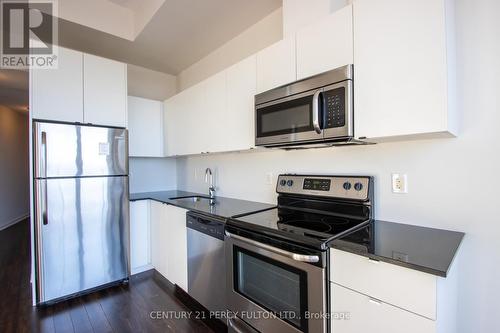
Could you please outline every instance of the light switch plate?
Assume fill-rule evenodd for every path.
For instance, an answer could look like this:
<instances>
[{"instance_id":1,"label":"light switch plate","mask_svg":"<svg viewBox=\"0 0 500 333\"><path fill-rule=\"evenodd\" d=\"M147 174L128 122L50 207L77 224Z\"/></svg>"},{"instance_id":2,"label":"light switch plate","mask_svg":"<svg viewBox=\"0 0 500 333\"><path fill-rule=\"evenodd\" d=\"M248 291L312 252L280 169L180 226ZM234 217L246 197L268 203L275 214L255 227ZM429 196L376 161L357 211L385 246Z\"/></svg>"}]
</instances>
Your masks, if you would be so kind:
<instances>
[{"instance_id":1,"label":"light switch plate","mask_svg":"<svg viewBox=\"0 0 500 333\"><path fill-rule=\"evenodd\" d=\"M393 173L392 176L392 192L395 193L408 193L408 185L407 174Z\"/></svg>"}]
</instances>

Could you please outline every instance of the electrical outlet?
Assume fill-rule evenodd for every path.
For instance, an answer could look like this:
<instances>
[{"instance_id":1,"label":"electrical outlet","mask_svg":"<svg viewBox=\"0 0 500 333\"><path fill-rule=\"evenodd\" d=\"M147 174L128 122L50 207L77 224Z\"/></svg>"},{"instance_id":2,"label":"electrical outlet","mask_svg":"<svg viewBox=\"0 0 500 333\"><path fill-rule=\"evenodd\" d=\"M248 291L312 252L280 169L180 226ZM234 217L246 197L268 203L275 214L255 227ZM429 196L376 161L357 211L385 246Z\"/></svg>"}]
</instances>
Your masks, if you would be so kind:
<instances>
[{"instance_id":1,"label":"electrical outlet","mask_svg":"<svg viewBox=\"0 0 500 333\"><path fill-rule=\"evenodd\" d=\"M267 174L266 172L266 185L273 185L274 181L274 176L272 172L268 172Z\"/></svg>"},{"instance_id":2,"label":"electrical outlet","mask_svg":"<svg viewBox=\"0 0 500 333\"><path fill-rule=\"evenodd\" d=\"M407 176L408 175L404 174L393 173L392 176L392 192L395 193L407 193L408 191L408 185Z\"/></svg>"}]
</instances>

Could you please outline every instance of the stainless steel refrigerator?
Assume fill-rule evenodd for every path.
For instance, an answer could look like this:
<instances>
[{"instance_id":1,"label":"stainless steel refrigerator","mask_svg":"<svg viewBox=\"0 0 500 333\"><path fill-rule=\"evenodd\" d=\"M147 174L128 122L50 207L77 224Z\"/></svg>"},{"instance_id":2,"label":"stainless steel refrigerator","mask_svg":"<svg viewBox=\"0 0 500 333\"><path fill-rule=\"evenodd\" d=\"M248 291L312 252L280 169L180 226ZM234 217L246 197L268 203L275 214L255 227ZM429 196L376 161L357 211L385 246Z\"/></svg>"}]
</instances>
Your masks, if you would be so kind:
<instances>
[{"instance_id":1,"label":"stainless steel refrigerator","mask_svg":"<svg viewBox=\"0 0 500 333\"><path fill-rule=\"evenodd\" d=\"M35 227L37 303L49 303L119 282L127 280L129 273L129 202L128 179L128 134L126 129L43 122L35 122L33 128Z\"/></svg>"}]
</instances>

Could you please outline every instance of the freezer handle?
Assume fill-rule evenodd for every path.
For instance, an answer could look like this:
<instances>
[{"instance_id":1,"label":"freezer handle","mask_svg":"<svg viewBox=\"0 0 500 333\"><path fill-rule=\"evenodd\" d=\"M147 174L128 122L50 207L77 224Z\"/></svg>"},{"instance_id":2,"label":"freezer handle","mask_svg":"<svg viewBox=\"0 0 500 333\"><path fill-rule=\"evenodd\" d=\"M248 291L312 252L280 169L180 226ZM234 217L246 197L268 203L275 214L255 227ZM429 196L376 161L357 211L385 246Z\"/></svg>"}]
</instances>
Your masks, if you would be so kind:
<instances>
[{"instance_id":1,"label":"freezer handle","mask_svg":"<svg viewBox=\"0 0 500 333\"><path fill-rule=\"evenodd\" d=\"M45 131L41 131L41 144L40 165L40 171L41 171L40 175L45 178L47 177L47 136Z\"/></svg>"},{"instance_id":2,"label":"freezer handle","mask_svg":"<svg viewBox=\"0 0 500 333\"><path fill-rule=\"evenodd\" d=\"M35 168L34 177L37 178L47 178L47 132L42 130L42 127L40 123L35 123L33 140L34 146L34 164Z\"/></svg>"}]
</instances>

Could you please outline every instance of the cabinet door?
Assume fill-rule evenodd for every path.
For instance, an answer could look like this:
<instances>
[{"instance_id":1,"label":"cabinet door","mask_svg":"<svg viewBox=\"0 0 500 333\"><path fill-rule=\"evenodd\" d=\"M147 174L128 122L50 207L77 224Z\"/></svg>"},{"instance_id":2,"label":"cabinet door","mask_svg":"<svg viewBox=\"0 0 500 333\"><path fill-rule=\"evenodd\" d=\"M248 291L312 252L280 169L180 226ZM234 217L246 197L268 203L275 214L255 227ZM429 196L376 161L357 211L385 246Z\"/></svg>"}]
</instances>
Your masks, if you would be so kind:
<instances>
[{"instance_id":1,"label":"cabinet door","mask_svg":"<svg viewBox=\"0 0 500 333\"><path fill-rule=\"evenodd\" d=\"M112 60L103 58L88 54L84 54L84 121L91 124L108 126L127 127L127 73L125 64Z\"/></svg>"},{"instance_id":2,"label":"cabinet door","mask_svg":"<svg viewBox=\"0 0 500 333\"><path fill-rule=\"evenodd\" d=\"M314 24L306 27L298 31L297 36L297 79L301 79L346 65L353 63L353 32L352 5L348 5Z\"/></svg>"},{"instance_id":3,"label":"cabinet door","mask_svg":"<svg viewBox=\"0 0 500 333\"><path fill-rule=\"evenodd\" d=\"M167 268L167 279L171 282L177 285L186 291L187 291L187 239L186 216L187 210L169 205L167 207L167 222L169 227L168 240L166 243L166 253L168 253Z\"/></svg>"},{"instance_id":4,"label":"cabinet door","mask_svg":"<svg viewBox=\"0 0 500 333\"><path fill-rule=\"evenodd\" d=\"M74 122L82 123L84 121L83 116L83 53L59 47L58 56L58 69L32 69L30 89L31 99L30 111L35 119Z\"/></svg>"},{"instance_id":5,"label":"cabinet door","mask_svg":"<svg viewBox=\"0 0 500 333\"><path fill-rule=\"evenodd\" d=\"M181 111L183 107L183 103L182 95L178 94L164 101L164 140L165 156L174 156L179 155L179 146L181 130Z\"/></svg>"},{"instance_id":6,"label":"cabinet door","mask_svg":"<svg viewBox=\"0 0 500 333\"><path fill-rule=\"evenodd\" d=\"M225 150L229 151L234 150L245 150L254 147L255 139L255 133L254 98L256 91L256 56L254 55L228 68L226 75L227 85L226 95L227 99L226 115L223 117L225 126L223 127L228 136L232 140L226 140Z\"/></svg>"},{"instance_id":7,"label":"cabinet door","mask_svg":"<svg viewBox=\"0 0 500 333\"><path fill-rule=\"evenodd\" d=\"M453 131L449 126L447 98L447 59L445 9L444 0L357 0L353 2L354 20L354 45L355 133L356 137L378 138Z\"/></svg>"},{"instance_id":8,"label":"cabinet door","mask_svg":"<svg viewBox=\"0 0 500 333\"><path fill-rule=\"evenodd\" d=\"M288 37L276 43L257 53L257 94L294 81L296 80L296 63L295 36Z\"/></svg>"},{"instance_id":9,"label":"cabinet door","mask_svg":"<svg viewBox=\"0 0 500 333\"><path fill-rule=\"evenodd\" d=\"M203 82L187 89L165 101L165 107L166 153L167 156L185 155L192 154L199 154L206 145L205 141L209 139L202 133L208 133L211 129L207 128L206 119L204 116L208 117L210 115L202 113L204 106L204 101Z\"/></svg>"},{"instance_id":10,"label":"cabinet door","mask_svg":"<svg viewBox=\"0 0 500 333\"><path fill-rule=\"evenodd\" d=\"M151 262L153 267L168 280L168 269L167 265L168 259L168 237L170 230L167 219L167 205L155 201L151 201L150 204L151 237Z\"/></svg>"},{"instance_id":11,"label":"cabinet door","mask_svg":"<svg viewBox=\"0 0 500 333\"><path fill-rule=\"evenodd\" d=\"M151 248L150 235L149 200L142 200L140 201L136 201L130 202L130 249L131 273L135 274L143 270L141 268L146 267L151 264L150 255Z\"/></svg>"},{"instance_id":12,"label":"cabinet door","mask_svg":"<svg viewBox=\"0 0 500 333\"><path fill-rule=\"evenodd\" d=\"M163 103L158 101L131 96L128 96L128 117L129 139L129 155L140 157L164 157L163 144Z\"/></svg>"},{"instance_id":13,"label":"cabinet door","mask_svg":"<svg viewBox=\"0 0 500 333\"><path fill-rule=\"evenodd\" d=\"M382 333L431 333L436 332L436 322L434 321L369 297L351 290L331 283L331 298L332 302L331 307L333 315L338 317L331 320L332 330L333 333L357 333L361 332Z\"/></svg>"},{"instance_id":14,"label":"cabinet door","mask_svg":"<svg viewBox=\"0 0 500 333\"><path fill-rule=\"evenodd\" d=\"M209 78L203 82L201 87L203 96L203 107L194 110L198 121L195 125L198 138L207 138L198 140L196 153L209 152L216 152L228 150L228 142L233 140L230 129L232 125L231 120L226 118L227 114L226 85L226 72L222 71Z\"/></svg>"}]
</instances>

